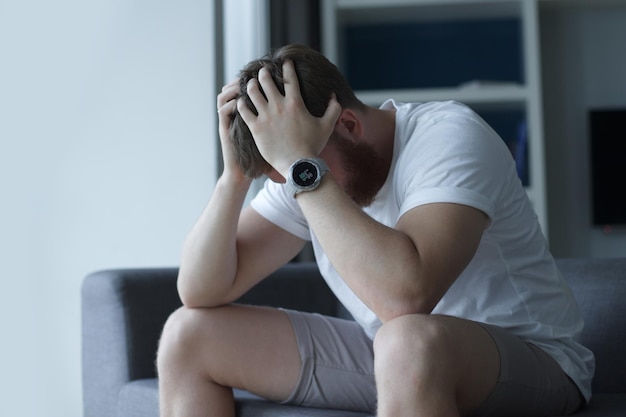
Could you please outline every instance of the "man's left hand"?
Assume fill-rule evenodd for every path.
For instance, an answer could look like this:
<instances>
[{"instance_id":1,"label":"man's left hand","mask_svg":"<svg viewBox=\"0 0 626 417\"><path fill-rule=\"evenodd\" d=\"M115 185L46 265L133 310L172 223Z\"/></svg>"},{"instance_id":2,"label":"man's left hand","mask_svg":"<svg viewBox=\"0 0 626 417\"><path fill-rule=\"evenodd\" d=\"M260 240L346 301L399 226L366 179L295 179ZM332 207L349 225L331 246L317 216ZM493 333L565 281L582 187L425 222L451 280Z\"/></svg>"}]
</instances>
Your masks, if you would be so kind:
<instances>
[{"instance_id":1,"label":"man's left hand","mask_svg":"<svg viewBox=\"0 0 626 417\"><path fill-rule=\"evenodd\" d=\"M258 112L257 116L240 98L237 104L237 109L250 130L262 156L277 171L286 178L291 164L299 158L318 156L325 146L333 131L342 109L333 93L325 113L319 118L311 115L307 109L301 95L297 75L292 60L286 60L283 65L283 74L285 95L283 96L274 82L268 69L263 68L259 71L258 80L253 78L247 83L247 93Z\"/></svg>"}]
</instances>

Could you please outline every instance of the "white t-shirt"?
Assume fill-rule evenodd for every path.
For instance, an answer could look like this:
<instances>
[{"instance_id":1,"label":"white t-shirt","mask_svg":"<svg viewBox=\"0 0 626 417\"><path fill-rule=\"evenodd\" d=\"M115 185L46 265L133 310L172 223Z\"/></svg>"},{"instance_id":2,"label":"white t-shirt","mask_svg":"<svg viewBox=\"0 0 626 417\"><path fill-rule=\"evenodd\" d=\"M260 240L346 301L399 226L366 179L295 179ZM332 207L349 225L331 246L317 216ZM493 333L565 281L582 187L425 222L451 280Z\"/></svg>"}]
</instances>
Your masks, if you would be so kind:
<instances>
[{"instance_id":1,"label":"white t-shirt","mask_svg":"<svg viewBox=\"0 0 626 417\"><path fill-rule=\"evenodd\" d=\"M485 122L466 106L455 102L440 102L405 104L389 100L380 108L396 109L396 127L393 158L388 177L372 205L364 209L367 214L384 225L394 227L402 215L413 208L430 203L457 203L477 208L489 216L489 225L484 233L474 258L432 311L433 314L444 314L499 326L540 347L556 359L565 372L575 381L587 399L591 396L591 380L595 367L593 354L575 341L582 329L583 323L577 304L554 263L534 212L517 174L513 158L503 141ZM320 270L330 288L372 339L381 325L380 321L339 276L310 229L297 203L281 185L268 180L263 188L252 202L252 207L270 221L302 239L311 240Z\"/></svg>"}]
</instances>

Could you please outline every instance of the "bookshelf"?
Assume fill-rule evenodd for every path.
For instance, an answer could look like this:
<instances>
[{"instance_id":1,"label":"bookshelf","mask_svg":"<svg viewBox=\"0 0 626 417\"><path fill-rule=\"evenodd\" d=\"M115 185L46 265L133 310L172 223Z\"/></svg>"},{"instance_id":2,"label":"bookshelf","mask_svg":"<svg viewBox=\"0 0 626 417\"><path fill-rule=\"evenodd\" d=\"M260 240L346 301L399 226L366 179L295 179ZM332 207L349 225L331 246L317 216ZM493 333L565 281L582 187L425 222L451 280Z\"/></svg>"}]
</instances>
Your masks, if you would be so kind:
<instances>
[{"instance_id":1,"label":"bookshelf","mask_svg":"<svg viewBox=\"0 0 626 417\"><path fill-rule=\"evenodd\" d=\"M484 117L501 135L520 164L520 175L546 237L548 229L539 50L538 15L538 0L322 0L322 48L325 55L338 66L346 76L361 100L370 105L378 105L388 98L406 102L423 102L439 100L455 100L467 104ZM520 141L520 125L524 128L524 157L515 154Z\"/></svg>"}]
</instances>

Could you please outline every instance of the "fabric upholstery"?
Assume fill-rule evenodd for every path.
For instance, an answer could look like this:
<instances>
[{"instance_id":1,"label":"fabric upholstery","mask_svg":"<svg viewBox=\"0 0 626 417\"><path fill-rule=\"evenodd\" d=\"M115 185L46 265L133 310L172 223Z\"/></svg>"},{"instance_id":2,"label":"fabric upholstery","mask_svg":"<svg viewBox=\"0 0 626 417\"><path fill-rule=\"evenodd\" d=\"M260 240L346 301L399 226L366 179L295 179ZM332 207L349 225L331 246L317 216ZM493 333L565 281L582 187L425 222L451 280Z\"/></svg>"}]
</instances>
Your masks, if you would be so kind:
<instances>
[{"instance_id":1,"label":"fabric upholstery","mask_svg":"<svg viewBox=\"0 0 626 417\"><path fill-rule=\"evenodd\" d=\"M177 269L154 269L103 271L92 274L84 281L82 289L82 350L83 372L83 393L85 417L109 417L117 415L117 398L125 384L136 379L156 377L154 362L157 343L163 324L170 313L180 305L175 286Z\"/></svg>"},{"instance_id":2,"label":"fabric upholstery","mask_svg":"<svg viewBox=\"0 0 626 417\"><path fill-rule=\"evenodd\" d=\"M585 326L581 339L582 343L593 351L596 357L596 371L593 383L593 392L626 393L626 259L570 259L557 261L559 268L567 280L580 306L585 322ZM622 415L626 416L626 409Z\"/></svg>"},{"instance_id":3,"label":"fabric upholstery","mask_svg":"<svg viewBox=\"0 0 626 417\"><path fill-rule=\"evenodd\" d=\"M176 290L177 268L134 269L100 271L86 277L82 290L83 391L85 417L158 417L158 382L156 378L154 363L158 341L162 327L169 314L181 305ZM559 259L558 265L570 285L581 308L586 325L581 340L596 353L597 370L593 385L594 393L590 406L577 415L581 417L626 417L626 274L626 258L620 259ZM238 302L288 308L341 316L346 315L322 279L314 263L289 264L261 283ZM364 417L369 415L347 411L314 409L273 404L245 392L236 391L237 408L239 417Z\"/></svg>"}]
</instances>

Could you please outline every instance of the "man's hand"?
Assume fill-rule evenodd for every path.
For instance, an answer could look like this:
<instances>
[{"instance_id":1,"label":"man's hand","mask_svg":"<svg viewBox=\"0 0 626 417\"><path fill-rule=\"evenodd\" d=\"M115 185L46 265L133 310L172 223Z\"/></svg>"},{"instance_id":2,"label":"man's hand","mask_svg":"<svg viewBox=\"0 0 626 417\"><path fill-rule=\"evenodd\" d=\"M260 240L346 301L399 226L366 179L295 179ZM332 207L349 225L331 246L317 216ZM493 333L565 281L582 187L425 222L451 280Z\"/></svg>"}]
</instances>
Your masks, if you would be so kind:
<instances>
[{"instance_id":1,"label":"man's hand","mask_svg":"<svg viewBox=\"0 0 626 417\"><path fill-rule=\"evenodd\" d=\"M281 94L267 69L263 68L259 71L258 80L252 78L247 86L247 93L258 112L257 116L246 106L243 100L238 100L237 109L250 130L262 156L277 171L286 178L290 166L295 160L305 157L317 157L326 145L341 112L341 108L334 95L330 100L324 115L320 118L315 117L309 113L301 96L296 72L292 60L287 60L283 65L283 73L285 96ZM265 93L265 98L261 90Z\"/></svg>"},{"instance_id":2,"label":"man's hand","mask_svg":"<svg viewBox=\"0 0 626 417\"><path fill-rule=\"evenodd\" d=\"M240 91L239 82L239 78L236 78L223 87L221 92L217 97L217 107L219 123L219 134L223 156L224 166L223 176L240 183L250 182L237 162L235 156L233 148L233 144L230 139L229 128L233 114L237 106L237 98Z\"/></svg>"}]
</instances>

